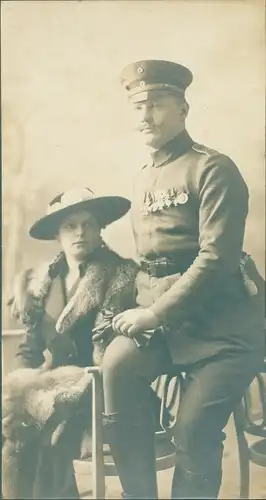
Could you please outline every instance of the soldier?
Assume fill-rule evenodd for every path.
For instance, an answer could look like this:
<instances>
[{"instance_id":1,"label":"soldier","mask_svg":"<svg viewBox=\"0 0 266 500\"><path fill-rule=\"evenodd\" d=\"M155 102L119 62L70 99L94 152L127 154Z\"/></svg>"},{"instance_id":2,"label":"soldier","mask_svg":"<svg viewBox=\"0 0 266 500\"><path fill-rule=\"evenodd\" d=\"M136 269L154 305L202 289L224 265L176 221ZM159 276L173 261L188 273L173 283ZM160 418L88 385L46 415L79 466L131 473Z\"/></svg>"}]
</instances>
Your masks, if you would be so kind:
<instances>
[{"instance_id":1,"label":"soldier","mask_svg":"<svg viewBox=\"0 0 266 500\"><path fill-rule=\"evenodd\" d=\"M136 176L132 206L132 222L137 251L141 267L137 277L137 300L140 307L120 313L113 320L113 328L124 335L116 337L107 349L103 362L103 378L105 398L104 424L124 492L124 498L157 498L153 428L147 392L149 384L159 375L166 372L181 371L186 373L186 390L179 409L175 438L177 458L172 487L172 498L218 498L222 475L223 430L233 410L258 371L264 354L263 295L262 281L256 271L250 280L246 271L254 264L242 250L246 218L248 213L248 189L237 167L229 157L195 142L186 131L186 119L189 108L185 98L185 91L192 81L192 72L185 67L169 61L148 60L130 64L122 71L121 82L127 93L135 127L139 131L150 151L150 162L141 168ZM133 339L148 331L151 337L149 342L140 348Z\"/></svg>"}]
</instances>

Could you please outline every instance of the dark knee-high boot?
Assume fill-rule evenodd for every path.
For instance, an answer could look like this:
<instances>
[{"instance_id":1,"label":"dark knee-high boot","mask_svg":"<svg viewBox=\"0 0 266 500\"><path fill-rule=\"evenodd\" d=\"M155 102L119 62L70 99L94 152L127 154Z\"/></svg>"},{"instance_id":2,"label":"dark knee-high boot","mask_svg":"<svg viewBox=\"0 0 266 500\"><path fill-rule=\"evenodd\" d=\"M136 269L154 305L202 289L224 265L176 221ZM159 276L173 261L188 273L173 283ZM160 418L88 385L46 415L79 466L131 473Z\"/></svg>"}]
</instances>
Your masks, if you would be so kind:
<instances>
[{"instance_id":1,"label":"dark knee-high boot","mask_svg":"<svg viewBox=\"0 0 266 500\"><path fill-rule=\"evenodd\" d=\"M151 420L146 417L134 419L134 415L127 415L114 414L110 415L104 415L103 421L105 436L110 448L124 492L124 498L145 499L158 499L157 487L155 449L155 438L154 427L151 422Z\"/></svg>"},{"instance_id":2,"label":"dark knee-high boot","mask_svg":"<svg viewBox=\"0 0 266 500\"><path fill-rule=\"evenodd\" d=\"M197 468L194 464L193 471L185 468L182 462L182 457L181 455L179 461L177 453L177 464L174 472L172 486L172 492L171 496L172 500L181 499L217 499L219 494L222 478L222 469L221 465L223 452L223 445L221 444L219 448L212 452L203 451L202 454L201 460L197 459L198 465Z\"/></svg>"},{"instance_id":3,"label":"dark knee-high boot","mask_svg":"<svg viewBox=\"0 0 266 500\"><path fill-rule=\"evenodd\" d=\"M182 469L177 466L174 473L172 487L172 492L171 496L172 500L183 499L181 500L190 499L211 499L213 500L218 498L221 480L221 476L220 474L215 477L210 478L202 477L202 475L190 472Z\"/></svg>"}]
</instances>

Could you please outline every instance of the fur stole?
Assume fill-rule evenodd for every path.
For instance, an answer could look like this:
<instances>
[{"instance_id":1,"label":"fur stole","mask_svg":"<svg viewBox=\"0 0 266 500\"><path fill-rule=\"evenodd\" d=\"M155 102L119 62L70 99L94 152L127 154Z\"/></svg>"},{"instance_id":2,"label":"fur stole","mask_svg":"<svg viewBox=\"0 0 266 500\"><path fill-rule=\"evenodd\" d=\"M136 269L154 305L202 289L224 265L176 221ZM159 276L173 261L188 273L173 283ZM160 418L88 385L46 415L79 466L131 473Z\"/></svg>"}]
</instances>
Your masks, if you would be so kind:
<instances>
[{"instance_id":1,"label":"fur stole","mask_svg":"<svg viewBox=\"0 0 266 500\"><path fill-rule=\"evenodd\" d=\"M2 435L13 442L17 450L35 437L44 427L52 444L55 444L62 431L65 421L77 413L87 410L87 417L89 421L89 414L91 391L91 375L85 372L83 368L72 366L64 366L53 370L31 369L23 368L14 371L7 376L3 385L2 404Z\"/></svg>"},{"instance_id":2,"label":"fur stole","mask_svg":"<svg viewBox=\"0 0 266 500\"><path fill-rule=\"evenodd\" d=\"M80 318L84 318L92 311L99 313L96 318L95 326L103 320L101 310L107 310L115 314L135 306L135 279L137 271L137 266L132 260L124 259L104 245L97 250L86 265L85 275L81 278L76 291L63 310L56 322L56 331L61 334L71 329ZM66 261L64 253L60 253L52 262L45 263L36 269L31 268L21 273L15 281L14 295L8 304L12 306L12 315L22 323L25 329L29 331L39 325L44 313L46 300L53 281L59 275L64 275L66 268Z\"/></svg>"}]
</instances>

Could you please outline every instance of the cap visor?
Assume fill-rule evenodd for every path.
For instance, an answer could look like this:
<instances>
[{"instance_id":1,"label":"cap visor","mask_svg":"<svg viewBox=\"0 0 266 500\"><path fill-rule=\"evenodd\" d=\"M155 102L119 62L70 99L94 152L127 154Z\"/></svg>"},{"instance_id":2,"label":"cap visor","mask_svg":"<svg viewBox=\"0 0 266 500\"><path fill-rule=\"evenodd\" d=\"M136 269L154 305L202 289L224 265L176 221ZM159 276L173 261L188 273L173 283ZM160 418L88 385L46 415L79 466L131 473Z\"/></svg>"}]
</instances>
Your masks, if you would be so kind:
<instances>
[{"instance_id":1,"label":"cap visor","mask_svg":"<svg viewBox=\"0 0 266 500\"><path fill-rule=\"evenodd\" d=\"M184 91L176 87L174 88L169 88L171 87L164 88L158 87L154 85L151 85L144 88L141 90L136 91L136 93L132 93L129 97L130 102L135 103L145 102L146 101L150 98L150 99L154 99L159 98L166 95L167 94L175 94L184 95Z\"/></svg>"}]
</instances>

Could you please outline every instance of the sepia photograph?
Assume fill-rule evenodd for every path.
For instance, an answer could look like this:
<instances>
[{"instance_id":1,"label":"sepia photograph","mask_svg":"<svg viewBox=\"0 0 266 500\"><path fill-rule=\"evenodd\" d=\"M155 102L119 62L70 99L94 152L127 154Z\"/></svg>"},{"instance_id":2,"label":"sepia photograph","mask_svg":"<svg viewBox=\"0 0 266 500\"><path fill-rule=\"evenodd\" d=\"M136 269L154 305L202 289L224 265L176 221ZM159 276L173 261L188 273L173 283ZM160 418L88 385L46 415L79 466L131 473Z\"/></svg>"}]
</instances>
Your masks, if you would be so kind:
<instances>
[{"instance_id":1,"label":"sepia photograph","mask_svg":"<svg viewBox=\"0 0 266 500\"><path fill-rule=\"evenodd\" d=\"M265 3L259 0L1 0L2 237L2 500L101 499L266 499L266 357L265 274Z\"/></svg>"}]
</instances>

